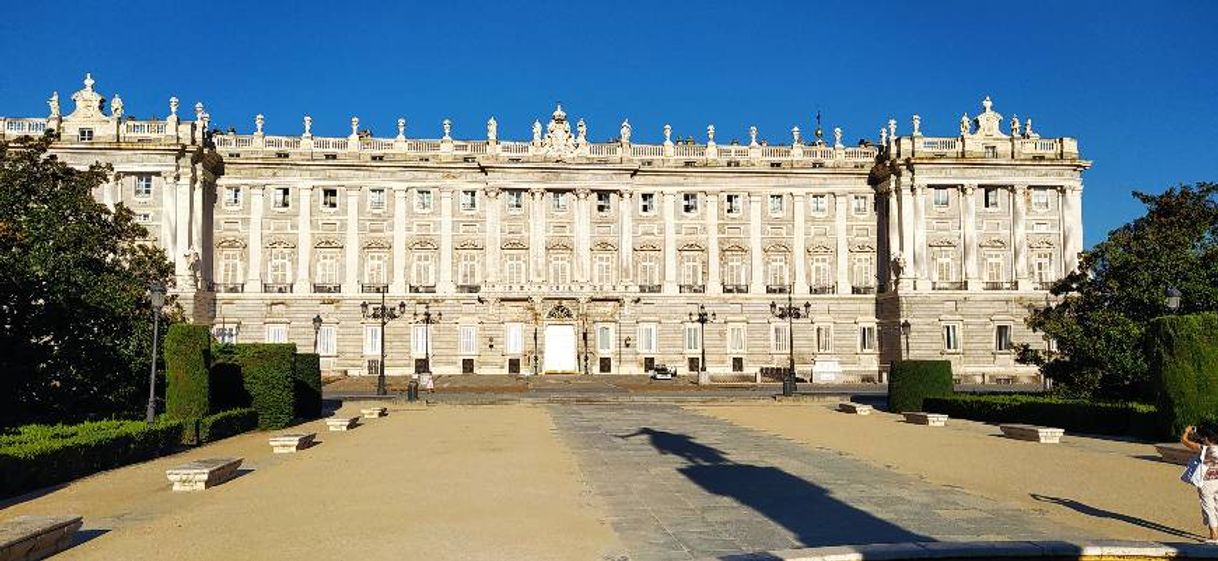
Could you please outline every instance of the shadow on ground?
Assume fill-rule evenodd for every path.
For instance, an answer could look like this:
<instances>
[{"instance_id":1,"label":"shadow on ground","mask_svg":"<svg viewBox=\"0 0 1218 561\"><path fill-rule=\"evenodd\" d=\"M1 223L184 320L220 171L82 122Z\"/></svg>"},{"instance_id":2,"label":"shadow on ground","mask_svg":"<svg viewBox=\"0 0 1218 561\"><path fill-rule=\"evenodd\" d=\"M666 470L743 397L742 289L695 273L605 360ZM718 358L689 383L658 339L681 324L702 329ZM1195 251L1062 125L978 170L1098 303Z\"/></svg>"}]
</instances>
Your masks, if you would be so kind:
<instances>
[{"instance_id":1,"label":"shadow on ground","mask_svg":"<svg viewBox=\"0 0 1218 561\"><path fill-rule=\"evenodd\" d=\"M698 442L688 435L645 427L619 438L646 437L658 453L679 456L687 465L676 470L708 492L733 499L791 532L799 542L809 547L831 545L872 543L921 542L936 541L931 538L912 532L838 500L831 496L825 488L773 466L761 466L734 462L721 450Z\"/></svg>"},{"instance_id":2,"label":"shadow on ground","mask_svg":"<svg viewBox=\"0 0 1218 561\"><path fill-rule=\"evenodd\" d=\"M1202 540L1203 536L1188 531L1179 529L1133 516L1097 508L1072 499L1042 495L1033 493L1029 495L1035 500L1064 507L1089 516L1114 520L1183 538L1194 540Z\"/></svg>"}]
</instances>

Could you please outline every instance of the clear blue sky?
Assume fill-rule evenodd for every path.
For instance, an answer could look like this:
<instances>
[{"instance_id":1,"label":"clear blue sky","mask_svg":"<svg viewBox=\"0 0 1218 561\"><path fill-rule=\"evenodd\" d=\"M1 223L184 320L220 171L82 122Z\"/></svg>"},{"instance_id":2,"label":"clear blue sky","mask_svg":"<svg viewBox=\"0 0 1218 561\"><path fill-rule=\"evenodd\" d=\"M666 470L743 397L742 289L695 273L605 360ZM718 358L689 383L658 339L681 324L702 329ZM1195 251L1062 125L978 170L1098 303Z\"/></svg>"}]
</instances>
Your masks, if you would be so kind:
<instances>
[{"instance_id":1,"label":"clear blue sky","mask_svg":"<svg viewBox=\"0 0 1218 561\"><path fill-rule=\"evenodd\" d=\"M202 99L217 126L251 130L255 113L265 113L269 134L300 134L302 114L312 114L315 134L346 135L353 114L380 136L392 136L397 116L408 118L408 136L438 138L443 117L453 119L455 137L482 138L487 116L496 115L503 138L528 138L532 119L546 116L560 99L571 118L584 117L595 142L614 136L623 117L631 119L637 141L659 141L663 124L671 123L677 135L703 139L706 123L714 122L720 142L745 137L751 123L773 142L789 142L789 128L798 124L810 137L815 111L823 111L826 131L840 125L848 142L875 136L890 116L908 134L910 114L920 113L926 134L955 135L960 112L976 113L979 99L990 94L999 113L1031 117L1043 136L1075 136L1094 167L1085 177L1085 233L1088 246L1142 210L1128 194L1133 189L1157 191L1176 183L1218 179L1218 151L1212 139L1218 128L1218 2L1026 2L880 2L599 2L596 6L550 1L350 3L296 1L175 3L111 1L103 2L7 2L0 23L0 115L43 116L50 91L58 89L67 108L85 70L93 73L103 94L121 93L131 116L164 116L169 95L180 97L184 113Z\"/></svg>"}]
</instances>

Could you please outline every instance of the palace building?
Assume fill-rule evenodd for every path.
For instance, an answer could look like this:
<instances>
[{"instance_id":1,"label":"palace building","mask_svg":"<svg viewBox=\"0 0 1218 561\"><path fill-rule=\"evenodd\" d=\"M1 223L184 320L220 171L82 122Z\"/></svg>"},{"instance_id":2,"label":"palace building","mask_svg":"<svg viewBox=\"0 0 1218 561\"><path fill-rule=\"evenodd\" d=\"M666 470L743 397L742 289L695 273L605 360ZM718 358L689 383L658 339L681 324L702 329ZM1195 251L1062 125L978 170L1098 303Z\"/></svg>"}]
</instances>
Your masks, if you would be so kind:
<instances>
[{"instance_id":1,"label":"palace building","mask_svg":"<svg viewBox=\"0 0 1218 561\"><path fill-rule=\"evenodd\" d=\"M1036 368L1016 363L1015 346L1052 344L1024 326L1027 310L1051 298L1045 286L1076 268L1082 246L1081 199L1083 160L1073 137L1043 138L1026 121L1000 116L986 97L976 117L948 118L951 136L926 136L916 114L907 133L890 119L877 141L845 146L840 129L804 138L796 127L785 144L760 142L754 126L745 142L718 143L711 125L702 141L674 139L665 125L663 144L634 144L629 121L621 122L615 142L590 143L584 120L570 121L561 106L533 124L531 140L500 140L494 117L486 123L485 139L457 140L447 119L438 139L412 138L399 118L394 138L373 137L352 116L349 137L314 137L308 115L296 136L267 135L260 114L250 135L209 130L209 116L201 102L184 112L171 97L165 119L138 120L125 116L121 97L103 98L88 75L64 115L54 93L47 118L0 118L0 140L55 131L54 153L74 166L108 162L115 174L96 194L100 202L130 207L175 265L177 301L195 322L207 323L224 342L292 342L322 354L323 370L354 375L376 373L383 340L386 374L640 374L661 363L690 374L705 368L712 380L752 379L795 356L799 376L820 383L882 379L891 361L905 357L949 359L962 382L1035 381ZM399 314L384 327L371 313L383 300ZM792 320L777 318L770 303L786 307L788 300L804 314ZM704 306L710 322L696 321Z\"/></svg>"}]
</instances>

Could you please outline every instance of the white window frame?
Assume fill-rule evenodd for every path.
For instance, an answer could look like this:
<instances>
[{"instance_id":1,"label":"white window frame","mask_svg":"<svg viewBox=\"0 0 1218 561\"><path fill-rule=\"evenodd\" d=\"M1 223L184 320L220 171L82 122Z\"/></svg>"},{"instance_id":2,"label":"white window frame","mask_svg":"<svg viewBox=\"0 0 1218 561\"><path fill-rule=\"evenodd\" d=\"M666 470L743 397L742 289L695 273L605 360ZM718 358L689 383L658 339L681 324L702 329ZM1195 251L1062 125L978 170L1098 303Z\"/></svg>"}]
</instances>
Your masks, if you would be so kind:
<instances>
[{"instance_id":1,"label":"white window frame","mask_svg":"<svg viewBox=\"0 0 1218 561\"><path fill-rule=\"evenodd\" d=\"M640 252L638 263L638 279L639 284L647 284L651 285L660 284L661 275L661 271L659 259L655 252Z\"/></svg>"},{"instance_id":2,"label":"white window frame","mask_svg":"<svg viewBox=\"0 0 1218 561\"><path fill-rule=\"evenodd\" d=\"M738 253L731 253L726 257L726 261L724 269L725 273L725 278L728 284L743 285L749 284L749 278L748 263L745 255Z\"/></svg>"},{"instance_id":3,"label":"white window frame","mask_svg":"<svg viewBox=\"0 0 1218 561\"><path fill-rule=\"evenodd\" d=\"M725 195L725 207L724 214L730 216L739 216L743 214L743 206L742 202L743 196L737 193L729 193Z\"/></svg>"},{"instance_id":4,"label":"white window frame","mask_svg":"<svg viewBox=\"0 0 1218 561\"><path fill-rule=\"evenodd\" d=\"M508 323L504 325L505 331L504 337L505 343L505 354L515 356L523 354L524 345L523 330L523 323Z\"/></svg>"},{"instance_id":5,"label":"white window frame","mask_svg":"<svg viewBox=\"0 0 1218 561\"><path fill-rule=\"evenodd\" d=\"M458 328L458 356L467 357L477 356L478 352L478 346L477 325L460 325Z\"/></svg>"},{"instance_id":6,"label":"white window frame","mask_svg":"<svg viewBox=\"0 0 1218 561\"><path fill-rule=\"evenodd\" d=\"M363 356L380 356L381 351L380 342L380 334L381 326L378 324L365 324L363 331L364 335L363 348Z\"/></svg>"},{"instance_id":7,"label":"white window frame","mask_svg":"<svg viewBox=\"0 0 1218 561\"><path fill-rule=\"evenodd\" d=\"M658 325L655 323L640 323L637 327L638 342L637 343L639 354L653 355L658 353L659 344L658 339Z\"/></svg>"},{"instance_id":8,"label":"white window frame","mask_svg":"<svg viewBox=\"0 0 1218 561\"><path fill-rule=\"evenodd\" d=\"M983 190L983 206L985 210L995 211L1001 208L1000 190L995 187L985 187Z\"/></svg>"},{"instance_id":9,"label":"white window frame","mask_svg":"<svg viewBox=\"0 0 1218 561\"><path fill-rule=\"evenodd\" d=\"M961 336L962 324L958 322L948 322L941 325L943 352L946 353L956 354L960 353L962 348L960 334Z\"/></svg>"},{"instance_id":10,"label":"white window frame","mask_svg":"<svg viewBox=\"0 0 1218 561\"><path fill-rule=\"evenodd\" d=\"M852 195L852 213L860 216L869 214L870 208L870 198L866 195Z\"/></svg>"},{"instance_id":11,"label":"white window frame","mask_svg":"<svg viewBox=\"0 0 1218 561\"><path fill-rule=\"evenodd\" d=\"M702 257L699 253L693 252L682 252L687 254L682 256L681 263L681 284L695 286L704 286L704 282Z\"/></svg>"},{"instance_id":12,"label":"white window frame","mask_svg":"<svg viewBox=\"0 0 1218 561\"><path fill-rule=\"evenodd\" d=\"M1050 210L1051 202L1050 204L1049 190L1044 188L1031 188L1031 196L1032 210L1036 212L1046 212Z\"/></svg>"},{"instance_id":13,"label":"white window frame","mask_svg":"<svg viewBox=\"0 0 1218 561\"><path fill-rule=\"evenodd\" d=\"M506 192L506 207L509 213L518 213L523 211L524 203L524 190L513 189Z\"/></svg>"},{"instance_id":14,"label":"white window frame","mask_svg":"<svg viewBox=\"0 0 1218 561\"><path fill-rule=\"evenodd\" d=\"M828 212L827 195L821 194L817 194L810 197L811 211L813 214L822 216L827 215Z\"/></svg>"},{"instance_id":15,"label":"white window frame","mask_svg":"<svg viewBox=\"0 0 1218 561\"><path fill-rule=\"evenodd\" d=\"M984 274L985 282L1005 282L1007 278L1006 270L1005 259L1001 254L986 254L985 259Z\"/></svg>"},{"instance_id":16,"label":"white window frame","mask_svg":"<svg viewBox=\"0 0 1218 561\"><path fill-rule=\"evenodd\" d=\"M78 131L78 142L89 142L94 140L94 129L90 128L79 128Z\"/></svg>"},{"instance_id":17,"label":"white window frame","mask_svg":"<svg viewBox=\"0 0 1218 561\"><path fill-rule=\"evenodd\" d=\"M340 197L338 188L323 188L321 191L321 195L320 206L323 211L337 211L340 205L339 201ZM331 193L333 196L333 203L332 205L327 202Z\"/></svg>"},{"instance_id":18,"label":"white window frame","mask_svg":"<svg viewBox=\"0 0 1218 561\"><path fill-rule=\"evenodd\" d=\"M596 350L599 355L611 355L615 350L614 327L612 324L597 324L595 334Z\"/></svg>"},{"instance_id":19,"label":"white window frame","mask_svg":"<svg viewBox=\"0 0 1218 561\"><path fill-rule=\"evenodd\" d=\"M699 193L682 193L682 212L686 215L696 215L699 210Z\"/></svg>"},{"instance_id":20,"label":"white window frame","mask_svg":"<svg viewBox=\"0 0 1218 561\"><path fill-rule=\"evenodd\" d=\"M364 284L388 284L388 264L389 260L387 254L378 252L376 253L369 253L365 255Z\"/></svg>"},{"instance_id":21,"label":"white window frame","mask_svg":"<svg viewBox=\"0 0 1218 561\"><path fill-rule=\"evenodd\" d=\"M1033 260L1034 278L1039 282L1045 283L1057 280L1055 276L1055 255L1051 252L1040 251L1033 254Z\"/></svg>"},{"instance_id":22,"label":"white window frame","mask_svg":"<svg viewBox=\"0 0 1218 561\"><path fill-rule=\"evenodd\" d=\"M640 193L639 198L639 214L644 215L653 215L656 211L656 193L652 192L647 192L645 193Z\"/></svg>"},{"instance_id":23,"label":"white window frame","mask_svg":"<svg viewBox=\"0 0 1218 561\"><path fill-rule=\"evenodd\" d=\"M414 253L412 261L412 273L411 280L413 285L418 286L435 286L435 259L434 252L428 251L423 251Z\"/></svg>"},{"instance_id":24,"label":"white window frame","mask_svg":"<svg viewBox=\"0 0 1218 561\"><path fill-rule=\"evenodd\" d=\"M458 285L476 285L480 284L479 266L479 257L477 253L472 251L460 251L458 258Z\"/></svg>"},{"instance_id":25,"label":"white window frame","mask_svg":"<svg viewBox=\"0 0 1218 561\"><path fill-rule=\"evenodd\" d=\"M322 325L319 329L317 334L318 338L317 349L317 353L321 356L335 356L337 353L337 326L333 325Z\"/></svg>"},{"instance_id":26,"label":"white window frame","mask_svg":"<svg viewBox=\"0 0 1218 561\"><path fill-rule=\"evenodd\" d=\"M934 187L932 190L932 204L935 209L941 210L950 208L950 191L945 187Z\"/></svg>"},{"instance_id":27,"label":"white window frame","mask_svg":"<svg viewBox=\"0 0 1218 561\"><path fill-rule=\"evenodd\" d=\"M212 334L220 344L234 344L238 343L239 327L238 323L231 324L217 323L213 325Z\"/></svg>"},{"instance_id":28,"label":"white window frame","mask_svg":"<svg viewBox=\"0 0 1218 561\"><path fill-rule=\"evenodd\" d=\"M293 264L295 260L294 252L287 249L278 248L280 249L272 249L268 258L267 277L268 282L272 284L288 284L292 283Z\"/></svg>"},{"instance_id":29,"label":"white window frame","mask_svg":"<svg viewBox=\"0 0 1218 561\"><path fill-rule=\"evenodd\" d=\"M219 276L222 284L239 284L244 281L242 273L243 269L243 257L240 251L230 250L222 250L220 258Z\"/></svg>"},{"instance_id":30,"label":"white window frame","mask_svg":"<svg viewBox=\"0 0 1218 561\"><path fill-rule=\"evenodd\" d=\"M151 198L153 193L153 176L149 174L140 174L136 176L136 181L134 191L135 198L146 199Z\"/></svg>"},{"instance_id":31,"label":"white window frame","mask_svg":"<svg viewBox=\"0 0 1218 561\"><path fill-rule=\"evenodd\" d=\"M564 213L568 211L570 207L568 193L564 191L555 191L551 193L551 208L554 213Z\"/></svg>"},{"instance_id":32,"label":"white window frame","mask_svg":"<svg viewBox=\"0 0 1218 561\"><path fill-rule=\"evenodd\" d=\"M791 341L788 333L789 325L785 322L775 322L770 324L771 344L771 352L776 354L781 353L788 353L789 345Z\"/></svg>"},{"instance_id":33,"label":"white window frame","mask_svg":"<svg viewBox=\"0 0 1218 561\"><path fill-rule=\"evenodd\" d=\"M569 284L571 281L571 258L569 254L565 253L551 253L548 258L549 282L553 284Z\"/></svg>"},{"instance_id":34,"label":"white window frame","mask_svg":"<svg viewBox=\"0 0 1218 561\"><path fill-rule=\"evenodd\" d=\"M702 347L702 343L700 335L700 325L695 323L682 323L683 331L683 349L685 353L699 353Z\"/></svg>"},{"instance_id":35,"label":"white window frame","mask_svg":"<svg viewBox=\"0 0 1218 561\"><path fill-rule=\"evenodd\" d=\"M595 191L596 211L600 214L606 214L612 212L612 194L606 191Z\"/></svg>"},{"instance_id":36,"label":"white window frame","mask_svg":"<svg viewBox=\"0 0 1218 561\"><path fill-rule=\"evenodd\" d=\"M368 196L368 209L372 211L383 211L386 207L387 201L385 188L370 188Z\"/></svg>"},{"instance_id":37,"label":"white window frame","mask_svg":"<svg viewBox=\"0 0 1218 561\"><path fill-rule=\"evenodd\" d=\"M877 329L875 324L865 323L867 324L859 324L859 328L858 353L874 353L878 352L877 341Z\"/></svg>"},{"instance_id":38,"label":"white window frame","mask_svg":"<svg viewBox=\"0 0 1218 561\"><path fill-rule=\"evenodd\" d=\"M786 254L778 253L774 253L767 256L766 261L766 276L767 284L774 286L790 286L790 282L788 262Z\"/></svg>"},{"instance_id":39,"label":"white window frame","mask_svg":"<svg viewBox=\"0 0 1218 561\"><path fill-rule=\"evenodd\" d=\"M505 255L505 274L508 284L524 284L527 280L527 265L526 256L521 252L512 251Z\"/></svg>"},{"instance_id":40,"label":"white window frame","mask_svg":"<svg viewBox=\"0 0 1218 561\"><path fill-rule=\"evenodd\" d=\"M416 213L431 213L434 207L434 199L432 190L428 189L420 189L415 191L414 196L414 205Z\"/></svg>"},{"instance_id":41,"label":"white window frame","mask_svg":"<svg viewBox=\"0 0 1218 561\"><path fill-rule=\"evenodd\" d=\"M999 353L1010 353L1014 352L1013 332L1013 326L1009 323L996 323L994 329L994 352ZM1002 337L1004 330L1006 336L1004 340Z\"/></svg>"},{"instance_id":42,"label":"white window frame","mask_svg":"<svg viewBox=\"0 0 1218 561\"><path fill-rule=\"evenodd\" d=\"M475 190L462 190L460 193L460 209L464 212L473 212L478 210L478 192Z\"/></svg>"},{"instance_id":43,"label":"white window frame","mask_svg":"<svg viewBox=\"0 0 1218 561\"><path fill-rule=\"evenodd\" d=\"M411 333L411 352L412 358L424 358L428 357L433 346L432 339L431 326L426 324L415 325Z\"/></svg>"},{"instance_id":44,"label":"white window frame","mask_svg":"<svg viewBox=\"0 0 1218 561\"><path fill-rule=\"evenodd\" d=\"M334 251L318 252L317 258L315 282L319 284L339 284L341 281L341 263L338 252Z\"/></svg>"},{"instance_id":45,"label":"white window frame","mask_svg":"<svg viewBox=\"0 0 1218 561\"><path fill-rule=\"evenodd\" d=\"M727 351L730 354L743 354L747 352L747 333L745 324L728 324Z\"/></svg>"},{"instance_id":46,"label":"white window frame","mask_svg":"<svg viewBox=\"0 0 1218 561\"><path fill-rule=\"evenodd\" d=\"M291 193L288 187L279 186L272 189L272 208L277 209L287 209L291 208Z\"/></svg>"},{"instance_id":47,"label":"white window frame","mask_svg":"<svg viewBox=\"0 0 1218 561\"><path fill-rule=\"evenodd\" d=\"M833 324L815 324L815 344L818 353L833 353Z\"/></svg>"},{"instance_id":48,"label":"white window frame","mask_svg":"<svg viewBox=\"0 0 1218 561\"><path fill-rule=\"evenodd\" d=\"M611 285L615 283L614 266L616 259L616 255L604 252L599 252L593 255L593 283L601 285Z\"/></svg>"},{"instance_id":49,"label":"white window frame","mask_svg":"<svg viewBox=\"0 0 1218 561\"><path fill-rule=\"evenodd\" d=\"M777 194L768 194L767 201L768 212L770 216L775 217L784 215L785 211L785 195L779 193Z\"/></svg>"},{"instance_id":50,"label":"white window frame","mask_svg":"<svg viewBox=\"0 0 1218 561\"><path fill-rule=\"evenodd\" d=\"M241 186L226 186L224 193L224 208L239 208L242 206L243 194Z\"/></svg>"},{"instance_id":51,"label":"white window frame","mask_svg":"<svg viewBox=\"0 0 1218 561\"><path fill-rule=\"evenodd\" d=\"M288 343L288 324L284 323L268 323L266 326L265 343Z\"/></svg>"}]
</instances>

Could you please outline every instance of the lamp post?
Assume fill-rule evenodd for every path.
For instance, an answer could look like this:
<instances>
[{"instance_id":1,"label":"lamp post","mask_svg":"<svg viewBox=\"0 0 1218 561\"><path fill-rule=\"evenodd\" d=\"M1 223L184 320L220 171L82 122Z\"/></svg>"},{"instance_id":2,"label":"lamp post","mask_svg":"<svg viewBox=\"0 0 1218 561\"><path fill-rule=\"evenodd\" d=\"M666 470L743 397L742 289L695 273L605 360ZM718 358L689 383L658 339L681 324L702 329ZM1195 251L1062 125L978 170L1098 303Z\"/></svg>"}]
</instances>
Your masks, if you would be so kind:
<instances>
[{"instance_id":1,"label":"lamp post","mask_svg":"<svg viewBox=\"0 0 1218 561\"><path fill-rule=\"evenodd\" d=\"M425 365L425 369L424 373L429 375L431 374L430 361L430 353L431 349L430 342L430 334L431 330L430 326L440 321L442 317L442 312L438 312L433 315L430 311L430 304L425 302L423 314L419 314L416 309L414 316L415 323L421 323L427 326L424 333Z\"/></svg>"},{"instance_id":2,"label":"lamp post","mask_svg":"<svg viewBox=\"0 0 1218 561\"><path fill-rule=\"evenodd\" d=\"M696 312L689 312L689 322L696 322L700 324L700 338L699 345L701 353L699 368L698 381L699 385L708 385L710 381L706 365L705 332L705 327L706 323L715 321L716 317L714 311L708 314L704 305L700 303Z\"/></svg>"},{"instance_id":3,"label":"lamp post","mask_svg":"<svg viewBox=\"0 0 1218 561\"><path fill-rule=\"evenodd\" d=\"M156 409L155 385L157 368L157 348L159 332L159 320L160 312L165 300L165 286L158 282L152 282L149 287L154 329L153 334L150 363L149 394L146 411L146 422L150 424L154 421Z\"/></svg>"},{"instance_id":4,"label":"lamp post","mask_svg":"<svg viewBox=\"0 0 1218 561\"><path fill-rule=\"evenodd\" d=\"M900 331L905 341L905 359L908 359L910 354L910 345L909 340L912 326L907 318L900 323Z\"/></svg>"},{"instance_id":5,"label":"lamp post","mask_svg":"<svg viewBox=\"0 0 1218 561\"><path fill-rule=\"evenodd\" d=\"M382 396L387 395L386 384L386 364L385 327L388 322L403 317L406 306L404 302L400 302L398 306L390 308L386 304L386 290L381 289L381 303L377 306L371 306L365 301L360 304L363 319L378 319L380 324L379 338L380 348L380 360L378 368L377 395ZM314 326L320 327L319 318L314 318Z\"/></svg>"},{"instance_id":6,"label":"lamp post","mask_svg":"<svg viewBox=\"0 0 1218 561\"><path fill-rule=\"evenodd\" d=\"M1165 304L1169 309L1173 313L1177 312L1181 304L1182 292L1173 286L1169 285L1165 291Z\"/></svg>"},{"instance_id":7,"label":"lamp post","mask_svg":"<svg viewBox=\"0 0 1218 561\"><path fill-rule=\"evenodd\" d=\"M319 314L312 319L312 324L314 331L314 349L313 347L314 354L318 354L319 350L319 331L322 325L323 320Z\"/></svg>"},{"instance_id":8,"label":"lamp post","mask_svg":"<svg viewBox=\"0 0 1218 561\"><path fill-rule=\"evenodd\" d=\"M793 344L793 320L798 319L810 318L811 304L806 301L801 308L793 305L793 290L787 290L788 301L785 306L779 306L773 300L770 305L771 314L778 319L786 319L788 323L788 343L789 359L788 368L783 380L783 396L792 396L796 390L795 367Z\"/></svg>"}]
</instances>

